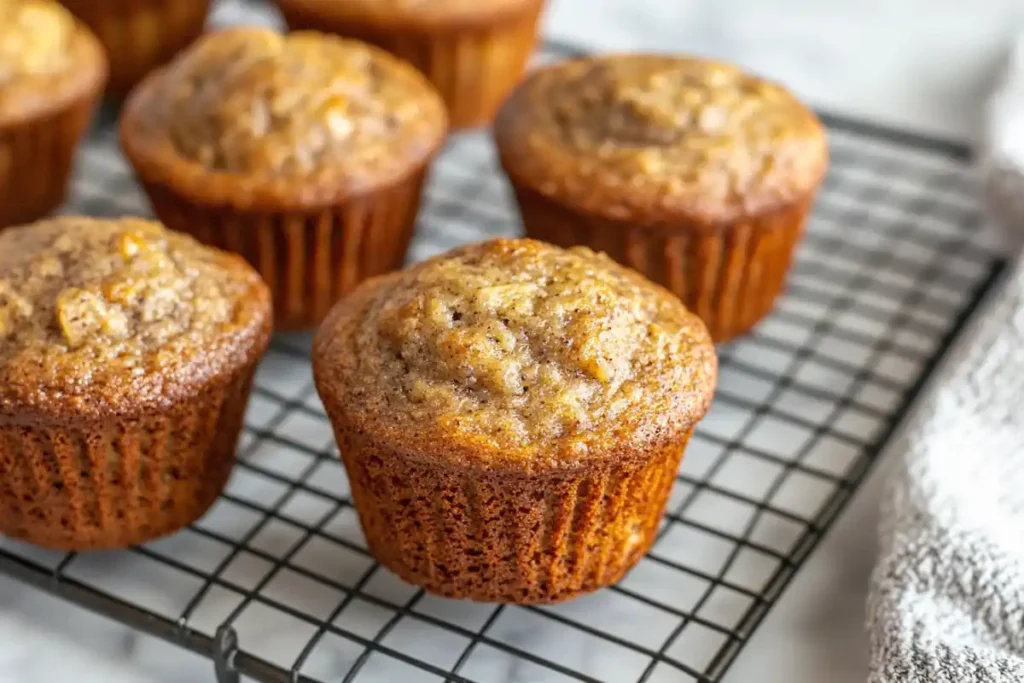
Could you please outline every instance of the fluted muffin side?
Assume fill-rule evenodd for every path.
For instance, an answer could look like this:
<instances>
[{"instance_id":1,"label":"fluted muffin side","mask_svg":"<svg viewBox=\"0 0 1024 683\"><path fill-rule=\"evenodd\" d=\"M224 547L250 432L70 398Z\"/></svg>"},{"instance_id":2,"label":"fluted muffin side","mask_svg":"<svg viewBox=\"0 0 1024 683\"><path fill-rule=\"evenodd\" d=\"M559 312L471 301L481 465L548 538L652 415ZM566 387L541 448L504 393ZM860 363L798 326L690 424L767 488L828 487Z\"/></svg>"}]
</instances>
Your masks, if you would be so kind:
<instances>
[{"instance_id":1,"label":"fluted muffin side","mask_svg":"<svg viewBox=\"0 0 1024 683\"><path fill-rule=\"evenodd\" d=\"M276 329L284 331L307 329L320 323L334 303L365 279L402 267L412 238L423 192L426 170L421 170L398 183L317 211L306 210L271 212L239 211L229 206L198 206L164 183L142 182L156 216L169 227L192 235L202 242L243 256L260 274L272 291Z\"/></svg>"},{"instance_id":2,"label":"fluted muffin side","mask_svg":"<svg viewBox=\"0 0 1024 683\"><path fill-rule=\"evenodd\" d=\"M41 218L58 209L64 202L78 146L91 121L102 91L102 78L94 88L44 115L28 118L8 124L0 123L0 228L30 222Z\"/></svg>"},{"instance_id":3,"label":"fluted muffin side","mask_svg":"<svg viewBox=\"0 0 1024 683\"><path fill-rule=\"evenodd\" d=\"M103 45L110 59L111 71L108 91L117 96L123 96L144 76L182 51L203 32L212 0L61 0L78 18L91 28Z\"/></svg>"},{"instance_id":4,"label":"fluted muffin side","mask_svg":"<svg viewBox=\"0 0 1024 683\"><path fill-rule=\"evenodd\" d=\"M233 467L236 448L258 356L237 372L210 382L194 395L161 411L62 421L24 419L16 413L0 417L0 533L44 547L78 551L124 548L171 534L199 519L219 497Z\"/></svg>"},{"instance_id":5,"label":"fluted muffin side","mask_svg":"<svg viewBox=\"0 0 1024 683\"><path fill-rule=\"evenodd\" d=\"M357 430L341 426L335 430L363 531L372 554L386 567L405 580L438 595L484 602L540 604L561 602L617 582L647 553L653 541L691 432L646 455L647 461L608 462L594 468L554 470L538 477L512 471L473 471L457 465L446 467L414 461ZM335 425L344 425L343 415L330 415Z\"/></svg>"},{"instance_id":6,"label":"fluted muffin side","mask_svg":"<svg viewBox=\"0 0 1024 683\"><path fill-rule=\"evenodd\" d=\"M587 214L565 206L527 187L514 185L514 191L527 236L564 247L584 244L606 253L618 262L636 270L678 296L688 308L702 318L716 342L726 342L747 333L771 312L784 289L792 260L807 223L813 201L808 198L777 209L709 229L704 225L675 222L670 224L641 227L610 218Z\"/></svg>"}]
</instances>

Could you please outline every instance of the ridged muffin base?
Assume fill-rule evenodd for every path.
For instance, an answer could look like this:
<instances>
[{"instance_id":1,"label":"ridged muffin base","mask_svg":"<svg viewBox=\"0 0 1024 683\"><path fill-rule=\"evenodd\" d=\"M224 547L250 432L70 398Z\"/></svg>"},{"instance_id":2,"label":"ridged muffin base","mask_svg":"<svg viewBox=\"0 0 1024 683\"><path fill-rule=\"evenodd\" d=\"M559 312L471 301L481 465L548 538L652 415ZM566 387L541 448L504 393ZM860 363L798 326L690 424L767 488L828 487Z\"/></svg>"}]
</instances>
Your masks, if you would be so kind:
<instances>
[{"instance_id":1,"label":"ridged muffin base","mask_svg":"<svg viewBox=\"0 0 1024 683\"><path fill-rule=\"evenodd\" d=\"M123 95L146 74L169 60L196 39L203 31L212 0L61 0L65 5L96 34L110 58L110 79L107 90L116 95Z\"/></svg>"},{"instance_id":2,"label":"ridged muffin base","mask_svg":"<svg viewBox=\"0 0 1024 683\"><path fill-rule=\"evenodd\" d=\"M169 228L190 234L202 242L241 255L259 272L270 288L273 297L275 324L277 330L303 330L316 328L337 300L366 278L392 271L402 266L412 237L421 199L426 170L420 170L394 185L350 198L337 205L317 210L268 212L239 210L228 206L210 206L195 204L165 185L141 180L156 216Z\"/></svg>"},{"instance_id":3,"label":"ridged muffin base","mask_svg":"<svg viewBox=\"0 0 1024 683\"><path fill-rule=\"evenodd\" d=\"M69 102L64 106L44 115L0 126L0 228L32 222L49 214L59 208L64 201L77 147L90 123L100 95L99 90Z\"/></svg>"},{"instance_id":4,"label":"ridged muffin base","mask_svg":"<svg viewBox=\"0 0 1024 683\"><path fill-rule=\"evenodd\" d=\"M339 426L335 431L350 481L353 499L370 550L377 560L404 580L439 595L485 602L540 604L561 602L618 582L652 545L690 433L640 459L533 473L469 468L458 463L442 464L421 462L374 442L369 436Z\"/></svg>"},{"instance_id":5,"label":"ridged muffin base","mask_svg":"<svg viewBox=\"0 0 1024 683\"><path fill-rule=\"evenodd\" d=\"M637 271L676 294L688 308L704 321L716 343L725 342L747 333L770 312L784 287L795 249L802 235L812 201L809 197L776 210L717 226L677 224L648 227L597 216L587 215L556 202L529 188L516 185L515 194L526 233L530 237L564 247L586 245Z\"/></svg>"},{"instance_id":6,"label":"ridged muffin base","mask_svg":"<svg viewBox=\"0 0 1024 683\"><path fill-rule=\"evenodd\" d=\"M228 380L212 383L197 394L160 411L98 418L70 418L66 420L20 419L17 410L0 418L0 534L45 547L71 551L115 549L143 543L180 530L202 516L222 492L234 463L235 451L256 365L252 364Z\"/></svg>"}]
</instances>

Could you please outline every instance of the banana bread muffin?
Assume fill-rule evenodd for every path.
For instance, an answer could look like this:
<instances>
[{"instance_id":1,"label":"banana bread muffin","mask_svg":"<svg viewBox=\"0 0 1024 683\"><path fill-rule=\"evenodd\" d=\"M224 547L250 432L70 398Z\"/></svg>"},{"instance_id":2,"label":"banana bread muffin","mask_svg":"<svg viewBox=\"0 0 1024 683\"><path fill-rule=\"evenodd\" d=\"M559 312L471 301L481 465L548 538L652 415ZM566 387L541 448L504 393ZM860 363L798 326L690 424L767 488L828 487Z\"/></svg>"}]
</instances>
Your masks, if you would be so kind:
<instances>
[{"instance_id":1,"label":"banana bread muffin","mask_svg":"<svg viewBox=\"0 0 1024 683\"><path fill-rule=\"evenodd\" d=\"M63 202L76 148L90 121L107 77L107 65L101 46L89 30L58 4L49 0L0 0L0 228L36 219L54 210Z\"/></svg>"},{"instance_id":2,"label":"banana bread muffin","mask_svg":"<svg viewBox=\"0 0 1024 683\"><path fill-rule=\"evenodd\" d=\"M111 72L107 90L116 95L123 95L140 79L155 67L164 63L186 47L202 33L212 0L59 0L74 14L94 31L109 55Z\"/></svg>"},{"instance_id":3,"label":"banana bread muffin","mask_svg":"<svg viewBox=\"0 0 1024 683\"><path fill-rule=\"evenodd\" d=\"M373 43L410 62L426 74L444 97L453 127L462 128L490 123L497 108L521 77L534 46L544 0L275 0L291 29L317 29Z\"/></svg>"},{"instance_id":4,"label":"banana bread muffin","mask_svg":"<svg viewBox=\"0 0 1024 683\"><path fill-rule=\"evenodd\" d=\"M0 533L47 547L70 550L116 548L144 542L180 529L202 515L218 496L230 472L253 373L268 342L272 324L269 294L256 273L239 257L214 250L152 222L135 219L105 220L65 217L2 231L0 244Z\"/></svg>"},{"instance_id":5,"label":"banana bread muffin","mask_svg":"<svg viewBox=\"0 0 1024 683\"><path fill-rule=\"evenodd\" d=\"M530 240L497 240L458 249L405 270L366 282L334 308L315 338L313 353L315 383L334 427L368 545L379 561L403 578L438 594L482 601L541 603L562 601L617 581L650 547L691 431L708 409L716 382L717 360L705 325L667 291L585 247L566 250Z\"/></svg>"},{"instance_id":6,"label":"banana bread muffin","mask_svg":"<svg viewBox=\"0 0 1024 683\"><path fill-rule=\"evenodd\" d=\"M513 185L528 236L563 245L586 243L669 288L706 322L716 341L725 341L748 330L769 312L784 283L791 257L829 160L824 129L814 114L781 87L726 64L685 57L642 55L614 55L573 60L536 72L515 91L498 114L495 128L501 162Z\"/></svg>"},{"instance_id":7,"label":"banana bread muffin","mask_svg":"<svg viewBox=\"0 0 1024 683\"><path fill-rule=\"evenodd\" d=\"M193 234L204 242L242 254L259 270L273 292L277 325L284 329L310 328L318 324L336 299L362 279L401 267L412 234L428 165L447 137L443 102L423 76L407 64L370 45L311 32L299 32L284 36L267 29L238 28L207 34L169 64L148 76L128 97L121 122L121 142L158 215L169 227Z\"/></svg>"}]
</instances>

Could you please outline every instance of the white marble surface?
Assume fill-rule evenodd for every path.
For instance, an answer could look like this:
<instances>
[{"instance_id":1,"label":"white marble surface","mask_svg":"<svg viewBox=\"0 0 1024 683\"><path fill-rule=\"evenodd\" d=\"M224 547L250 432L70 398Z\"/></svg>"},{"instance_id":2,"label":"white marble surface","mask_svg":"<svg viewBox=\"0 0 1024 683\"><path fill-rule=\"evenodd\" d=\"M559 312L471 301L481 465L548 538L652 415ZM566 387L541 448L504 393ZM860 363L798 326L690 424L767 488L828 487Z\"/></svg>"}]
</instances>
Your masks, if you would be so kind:
<instances>
[{"instance_id":1,"label":"white marble surface","mask_svg":"<svg viewBox=\"0 0 1024 683\"><path fill-rule=\"evenodd\" d=\"M952 0L607 0L555 0L546 24L549 35L592 43L597 35L603 47L699 51L741 62L785 82L814 103L833 110L958 138L973 138L979 96L1009 34L1024 24L1024 7L1016 0L987 0L970 5ZM781 600L726 679L731 683L753 680L798 683L859 683L864 680L866 643L862 630L864 593L874 555L874 512L884 461ZM74 679L87 683L212 681L210 662L64 604L10 580L0 578L0 682L39 683ZM103 574L102 559L90 571ZM529 628L529 624L509 624L510 629Z\"/></svg>"}]
</instances>

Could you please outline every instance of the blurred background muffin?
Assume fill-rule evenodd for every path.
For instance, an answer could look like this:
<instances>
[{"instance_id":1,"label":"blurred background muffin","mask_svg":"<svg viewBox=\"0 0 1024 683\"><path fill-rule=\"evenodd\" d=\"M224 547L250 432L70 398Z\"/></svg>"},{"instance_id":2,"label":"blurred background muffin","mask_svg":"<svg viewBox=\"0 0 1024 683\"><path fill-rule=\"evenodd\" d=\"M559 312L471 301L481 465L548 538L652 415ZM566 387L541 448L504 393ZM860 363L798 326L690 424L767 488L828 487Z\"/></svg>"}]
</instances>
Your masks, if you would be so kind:
<instances>
[{"instance_id":1,"label":"blurred background muffin","mask_svg":"<svg viewBox=\"0 0 1024 683\"><path fill-rule=\"evenodd\" d=\"M101 41L109 57L111 67L110 72L109 90L116 95L123 95L139 80L152 69L168 60L191 43L203 30L212 0L60 0L62 4L91 28Z\"/></svg>"},{"instance_id":2,"label":"blurred background muffin","mask_svg":"<svg viewBox=\"0 0 1024 683\"><path fill-rule=\"evenodd\" d=\"M441 595L483 601L546 603L563 601L618 581L650 548L691 431L710 406L717 378L716 354L704 324L667 291L605 257L582 247L569 250L530 240L495 240L456 249L403 271L368 281L337 305L316 335L313 352L315 383L333 425L368 545L378 560L406 580Z\"/></svg>"},{"instance_id":3,"label":"blurred background muffin","mask_svg":"<svg viewBox=\"0 0 1024 683\"><path fill-rule=\"evenodd\" d=\"M0 227L31 221L55 210L63 201L76 148L90 121L107 77L107 63L100 45L92 33L61 6L50 0L0 0Z\"/></svg>"},{"instance_id":4,"label":"blurred background muffin","mask_svg":"<svg viewBox=\"0 0 1024 683\"><path fill-rule=\"evenodd\" d=\"M190 238L139 219L106 220L64 217L0 231L0 440L0 534L48 547L71 550L127 547L176 531L202 515L218 496L234 463L235 449L254 371L269 341L272 324L269 294L258 276L241 258L202 246Z\"/></svg>"},{"instance_id":5,"label":"blurred background muffin","mask_svg":"<svg viewBox=\"0 0 1024 683\"><path fill-rule=\"evenodd\" d=\"M465 128L489 123L502 100L521 78L535 43L544 0L275 0L290 27L294 29L317 29L363 40L377 45L409 61L426 74L445 99L453 128Z\"/></svg>"},{"instance_id":6,"label":"blurred background muffin","mask_svg":"<svg viewBox=\"0 0 1024 683\"><path fill-rule=\"evenodd\" d=\"M726 341L750 329L770 310L785 281L791 258L828 165L825 129L813 113L782 87L722 63L693 58L636 54L599 56L573 60L534 72L509 98L496 118L495 131L501 162L513 186L527 234L560 245L585 244L602 251L669 288L706 322L716 341Z\"/></svg>"},{"instance_id":7,"label":"blurred background muffin","mask_svg":"<svg viewBox=\"0 0 1024 683\"><path fill-rule=\"evenodd\" d=\"M447 136L445 108L436 90L410 65L371 45L313 32L297 32L284 36L268 29L236 28L209 33L166 66L149 75L127 99L121 119L121 145L159 216L169 227L193 234L204 242L242 254L260 271L272 290L279 329L304 329L317 325L337 298L366 277L401 267L413 230L428 166Z\"/></svg>"}]
</instances>

